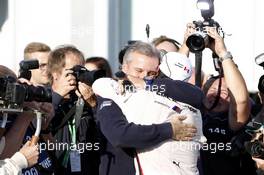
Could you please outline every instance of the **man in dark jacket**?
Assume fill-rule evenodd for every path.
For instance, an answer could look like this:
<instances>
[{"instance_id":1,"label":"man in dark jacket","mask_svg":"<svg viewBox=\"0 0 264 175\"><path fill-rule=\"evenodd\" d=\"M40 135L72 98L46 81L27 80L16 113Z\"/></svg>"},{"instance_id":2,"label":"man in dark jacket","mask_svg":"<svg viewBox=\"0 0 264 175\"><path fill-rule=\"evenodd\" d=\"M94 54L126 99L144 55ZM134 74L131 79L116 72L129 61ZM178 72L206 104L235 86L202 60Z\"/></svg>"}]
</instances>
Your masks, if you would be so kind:
<instances>
[{"instance_id":1,"label":"man in dark jacket","mask_svg":"<svg viewBox=\"0 0 264 175\"><path fill-rule=\"evenodd\" d=\"M134 163L134 158L137 157L136 152L137 149L148 149L161 143L169 139L180 140L190 140L195 135L196 129L194 126L183 123L184 117L180 118L176 117L166 123L149 125L137 125L133 123L129 123L119 107L112 100L99 97L97 99L98 106L97 107L97 116L98 126L104 138L104 142L101 154L100 175L121 175L126 174L130 175L135 174L137 168L139 173L143 174L145 168L140 166L140 160L137 159L136 163ZM124 56L122 70L126 75L129 81L137 88L143 88L140 80L145 79L147 85L158 74L159 54L157 50L152 46L146 43L138 42L128 48ZM194 93L190 94L189 98L184 97L186 93L191 93L194 87L190 88L185 82L178 94L173 96L177 99L189 103L193 100L196 107L201 107L202 94L200 90L194 91ZM157 86L165 85L165 92L163 92L163 96L172 96L175 92L170 91L171 85L158 81L153 81Z\"/></svg>"},{"instance_id":2,"label":"man in dark jacket","mask_svg":"<svg viewBox=\"0 0 264 175\"><path fill-rule=\"evenodd\" d=\"M56 140L54 144L56 149L56 156L58 160L57 174L61 174L94 175L98 174L99 164L99 153L98 155L99 144L97 141L95 122L93 116L93 108L95 105L95 99L91 92L91 88L86 84L80 81L77 81L76 72L72 68L79 65L84 65L84 56L78 49L72 46L63 46L51 51L48 63L48 74L51 82L53 93L53 105L55 109L55 116L51 122L51 126L53 134Z\"/></svg>"}]
</instances>

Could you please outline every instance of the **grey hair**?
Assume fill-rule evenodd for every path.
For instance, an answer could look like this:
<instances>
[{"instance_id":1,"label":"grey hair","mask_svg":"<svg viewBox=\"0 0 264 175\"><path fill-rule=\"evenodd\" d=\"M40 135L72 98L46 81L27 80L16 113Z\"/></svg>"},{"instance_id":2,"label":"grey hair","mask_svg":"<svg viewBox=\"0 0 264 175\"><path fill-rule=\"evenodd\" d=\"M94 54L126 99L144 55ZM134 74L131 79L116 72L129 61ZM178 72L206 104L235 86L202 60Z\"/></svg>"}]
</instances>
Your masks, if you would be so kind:
<instances>
[{"instance_id":1,"label":"grey hair","mask_svg":"<svg viewBox=\"0 0 264 175\"><path fill-rule=\"evenodd\" d=\"M140 41L138 41L129 46L125 53L124 57L123 58L123 64L126 63L127 63L133 59L130 55L132 54L130 53L139 53L146 56L154 58L157 58L160 62L160 53L154 46L154 45Z\"/></svg>"}]
</instances>

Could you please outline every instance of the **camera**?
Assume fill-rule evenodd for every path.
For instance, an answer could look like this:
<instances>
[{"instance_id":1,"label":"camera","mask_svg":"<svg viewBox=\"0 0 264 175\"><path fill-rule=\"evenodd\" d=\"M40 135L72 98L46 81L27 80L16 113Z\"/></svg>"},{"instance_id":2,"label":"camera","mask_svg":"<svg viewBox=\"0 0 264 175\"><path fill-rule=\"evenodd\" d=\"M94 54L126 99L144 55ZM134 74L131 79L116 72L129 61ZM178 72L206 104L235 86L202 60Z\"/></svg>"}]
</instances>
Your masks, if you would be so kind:
<instances>
[{"instance_id":1,"label":"camera","mask_svg":"<svg viewBox=\"0 0 264 175\"><path fill-rule=\"evenodd\" d=\"M51 102L52 100L52 96L51 89L45 87L39 86L35 86L21 83L17 83L15 78L8 76L3 76L5 77L0 77L0 85L1 83L0 92L0 106L3 110L3 108L8 109L16 109L20 108L24 101L31 102L29 101L47 102Z\"/></svg>"},{"instance_id":2,"label":"camera","mask_svg":"<svg viewBox=\"0 0 264 175\"><path fill-rule=\"evenodd\" d=\"M256 157L263 158L264 160L264 154L263 135L263 128L262 124L256 121L256 119L252 119L252 120L248 122L248 124L239 131L231 140L231 146L232 148L230 153L229 154L234 157L235 157L241 154L242 153L249 153L251 156Z\"/></svg>"},{"instance_id":3,"label":"camera","mask_svg":"<svg viewBox=\"0 0 264 175\"><path fill-rule=\"evenodd\" d=\"M90 71L88 70L84 67L80 65L77 65L75 66L69 70L72 70L73 72L72 74L76 79L77 84L79 81L84 83L88 85L88 86L92 86L93 82L98 79L106 76L106 72L103 70L98 70Z\"/></svg>"},{"instance_id":4,"label":"camera","mask_svg":"<svg viewBox=\"0 0 264 175\"><path fill-rule=\"evenodd\" d=\"M264 145L263 140L264 132L264 128L262 124L263 123L254 122L252 123L256 126L252 127L255 129L248 130L248 133L252 135L252 139L249 141L245 142L245 148L246 150L252 157L264 159Z\"/></svg>"},{"instance_id":5,"label":"camera","mask_svg":"<svg viewBox=\"0 0 264 175\"><path fill-rule=\"evenodd\" d=\"M252 157L264 159L264 147L263 140L264 128L262 124L254 119L253 119L231 140L232 146L231 156L236 156L240 154L242 152L248 152Z\"/></svg>"},{"instance_id":6,"label":"camera","mask_svg":"<svg viewBox=\"0 0 264 175\"><path fill-rule=\"evenodd\" d=\"M209 37L205 30L204 31L205 27L215 27L217 32L220 34L220 31L224 36L224 32L222 31L218 22L214 21L212 18L214 15L214 0L197 0L197 7L200 9L201 13L202 18L203 16L204 21L195 21L193 22L195 26L196 32L188 37L186 43L191 52L195 53L203 51L208 44L209 44L214 40L210 37Z\"/></svg>"},{"instance_id":7,"label":"camera","mask_svg":"<svg viewBox=\"0 0 264 175\"><path fill-rule=\"evenodd\" d=\"M217 31L218 32L219 32L220 26L217 22L212 19L208 19L210 20L198 21L193 21L193 22L195 25L196 32L191 35L187 38L186 44L190 50L191 52L195 53L203 51L207 45L213 41L213 40L206 32L204 29L208 26L209 27L215 27Z\"/></svg>"},{"instance_id":8,"label":"camera","mask_svg":"<svg viewBox=\"0 0 264 175\"><path fill-rule=\"evenodd\" d=\"M264 146L262 141L258 140L254 140L254 141L248 143L247 142L245 146L248 153L250 153L251 156L255 158L257 158L264 159Z\"/></svg>"},{"instance_id":9,"label":"camera","mask_svg":"<svg viewBox=\"0 0 264 175\"><path fill-rule=\"evenodd\" d=\"M29 60L22 60L19 64L20 67L19 72L19 78L24 78L28 80L30 80L31 76L31 72L30 70L34 69L38 69L39 67L39 63L37 59L31 59Z\"/></svg>"}]
</instances>

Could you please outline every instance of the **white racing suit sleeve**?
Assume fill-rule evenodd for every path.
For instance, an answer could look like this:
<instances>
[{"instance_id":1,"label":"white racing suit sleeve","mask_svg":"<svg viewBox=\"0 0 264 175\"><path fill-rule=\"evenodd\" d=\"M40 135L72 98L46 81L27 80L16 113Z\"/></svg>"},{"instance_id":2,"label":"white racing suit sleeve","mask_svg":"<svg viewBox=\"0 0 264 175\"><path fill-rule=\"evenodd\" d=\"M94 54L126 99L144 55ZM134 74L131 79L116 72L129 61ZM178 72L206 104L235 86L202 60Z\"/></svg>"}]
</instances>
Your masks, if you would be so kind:
<instances>
[{"instance_id":1,"label":"white racing suit sleeve","mask_svg":"<svg viewBox=\"0 0 264 175\"><path fill-rule=\"evenodd\" d=\"M18 152L17 152L9 159L0 160L0 174L3 175L18 175L22 174L22 169L27 168L28 164L28 163L25 157L22 153Z\"/></svg>"}]
</instances>

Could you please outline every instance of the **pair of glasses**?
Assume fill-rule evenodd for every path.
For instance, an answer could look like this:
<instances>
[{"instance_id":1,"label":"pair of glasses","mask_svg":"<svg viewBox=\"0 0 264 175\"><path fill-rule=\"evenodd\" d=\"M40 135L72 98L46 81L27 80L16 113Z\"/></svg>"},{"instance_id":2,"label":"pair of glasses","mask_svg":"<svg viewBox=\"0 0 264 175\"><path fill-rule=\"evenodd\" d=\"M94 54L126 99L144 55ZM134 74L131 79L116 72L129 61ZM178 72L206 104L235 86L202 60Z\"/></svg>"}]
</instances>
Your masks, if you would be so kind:
<instances>
[{"instance_id":1,"label":"pair of glasses","mask_svg":"<svg viewBox=\"0 0 264 175\"><path fill-rule=\"evenodd\" d=\"M47 66L47 64L45 63L43 63L39 65L39 69L42 70L44 70Z\"/></svg>"}]
</instances>

